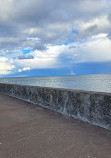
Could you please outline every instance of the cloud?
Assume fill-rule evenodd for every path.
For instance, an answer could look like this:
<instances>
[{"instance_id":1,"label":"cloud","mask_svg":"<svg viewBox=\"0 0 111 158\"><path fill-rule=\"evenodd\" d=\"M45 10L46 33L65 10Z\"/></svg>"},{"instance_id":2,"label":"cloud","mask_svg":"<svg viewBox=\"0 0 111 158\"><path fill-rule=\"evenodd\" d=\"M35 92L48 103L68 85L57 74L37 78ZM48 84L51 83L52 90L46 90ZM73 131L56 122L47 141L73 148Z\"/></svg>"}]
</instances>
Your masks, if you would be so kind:
<instances>
[{"instance_id":1,"label":"cloud","mask_svg":"<svg viewBox=\"0 0 111 158\"><path fill-rule=\"evenodd\" d=\"M72 26L76 26L75 27L78 31L78 38L79 38L85 35L85 36L89 36L90 34L90 29L93 27L93 31L95 35L96 34L102 32L106 33L107 29L109 34L110 34L111 21L109 17L110 17L111 13L110 9L111 5L111 4L110 0L75 0L69 0L71 1L64 0L58 1L60 0L47 0L47 4L45 0L32 0L27 2L26 0L22 0L18 1L14 0L3 0L5 1L0 0L0 25L1 43L1 47L9 49L13 47L15 49L19 47L26 47L32 43L31 47L36 47L34 41L27 41L27 37L32 36L32 37L41 39L41 42L46 44L49 43L51 44L64 41L67 40L68 37L70 33ZM90 23L89 26L89 30L88 27L85 28L85 30L83 25L87 24ZM100 26L104 24L104 27ZM97 27L94 28L93 26L97 26ZM2 38L5 37L5 39ZM75 40L75 35L74 38Z\"/></svg>"},{"instance_id":2,"label":"cloud","mask_svg":"<svg viewBox=\"0 0 111 158\"><path fill-rule=\"evenodd\" d=\"M90 20L86 22L87 21L81 21L77 28L78 33L78 37L81 38L88 38L92 36L97 34L104 33L110 34L110 32L111 24L107 16L106 15L104 16L98 17Z\"/></svg>"},{"instance_id":3,"label":"cloud","mask_svg":"<svg viewBox=\"0 0 111 158\"><path fill-rule=\"evenodd\" d=\"M0 72L2 74L8 74L14 72L14 68L20 73L23 71L28 71L32 69L57 68L69 67L70 68L73 64L77 63L96 62L104 62L111 61L111 52L110 54L111 46L111 41L107 34L98 34L87 38L87 40L80 42L78 41L70 43L66 45L65 44L55 45L47 45L47 49L42 51L38 50L34 50L29 53L30 54L18 56L18 58L12 58L10 59L2 57L1 60L1 70L4 70ZM73 72L71 69L71 74L73 74ZM13 52L12 55L14 55ZM18 54L17 52L16 56ZM28 64L28 68L27 66Z\"/></svg>"},{"instance_id":4,"label":"cloud","mask_svg":"<svg viewBox=\"0 0 111 158\"><path fill-rule=\"evenodd\" d=\"M18 59L22 60L25 59L34 59L34 56L30 54L26 54L28 55L23 56L25 55L18 56Z\"/></svg>"},{"instance_id":5,"label":"cloud","mask_svg":"<svg viewBox=\"0 0 111 158\"><path fill-rule=\"evenodd\" d=\"M111 61L110 53L111 37L111 1L109 0L60 0L46 0L30 0L32 1L22 0L17 1L15 0L0 0L0 55L4 58L8 60L1 63L8 69L1 67L1 72L3 68L3 74L10 73L14 71L14 67L16 67L16 71L24 71L28 64L30 69L66 67L74 63L87 62L98 62ZM31 52L26 55L23 54L23 49L29 49ZM69 43L66 45L63 43Z\"/></svg>"},{"instance_id":6,"label":"cloud","mask_svg":"<svg viewBox=\"0 0 111 158\"><path fill-rule=\"evenodd\" d=\"M62 51L64 46L59 47L59 46L48 45L46 50L43 51L35 50L30 53L31 56L33 56L33 59L27 59L29 58L25 59L25 58L20 60L16 60L16 62L18 65L19 66L26 67L27 65L31 65L30 66L31 69L48 68L54 68L59 67L58 63L57 62L57 57L61 52Z\"/></svg>"},{"instance_id":7,"label":"cloud","mask_svg":"<svg viewBox=\"0 0 111 158\"><path fill-rule=\"evenodd\" d=\"M111 51L110 53L111 47L111 40L109 39L107 34L97 34L99 35L95 35L88 39L86 40L88 41L86 41L80 45L80 48L78 50L78 55L76 59L77 64L78 63L82 62L80 63L87 62L106 62L111 61Z\"/></svg>"},{"instance_id":8,"label":"cloud","mask_svg":"<svg viewBox=\"0 0 111 158\"><path fill-rule=\"evenodd\" d=\"M27 71L31 70L30 69L29 67L24 67L23 69L19 69L18 72Z\"/></svg>"},{"instance_id":9,"label":"cloud","mask_svg":"<svg viewBox=\"0 0 111 158\"><path fill-rule=\"evenodd\" d=\"M4 75L9 74L13 71L11 70L14 70L15 66L13 64L12 66L12 61L10 61L6 58L4 57L0 57L0 76Z\"/></svg>"},{"instance_id":10,"label":"cloud","mask_svg":"<svg viewBox=\"0 0 111 158\"><path fill-rule=\"evenodd\" d=\"M46 45L41 43L37 43L33 48L33 50L37 50L42 51L47 50L47 46Z\"/></svg>"},{"instance_id":11,"label":"cloud","mask_svg":"<svg viewBox=\"0 0 111 158\"><path fill-rule=\"evenodd\" d=\"M32 59L23 59L19 61L18 62L19 65L23 67L26 67L26 65L30 65L30 69L35 69L50 68L71 67L69 66L75 63L95 62L104 62L111 61L111 52L110 54L111 46L111 41L108 36L108 34L98 34L88 38L84 41L80 43L78 42L79 41L73 42L67 45L63 44L54 46L52 45L47 46L47 50L41 51L43 52L39 51L36 50L31 52L34 58Z\"/></svg>"}]
</instances>

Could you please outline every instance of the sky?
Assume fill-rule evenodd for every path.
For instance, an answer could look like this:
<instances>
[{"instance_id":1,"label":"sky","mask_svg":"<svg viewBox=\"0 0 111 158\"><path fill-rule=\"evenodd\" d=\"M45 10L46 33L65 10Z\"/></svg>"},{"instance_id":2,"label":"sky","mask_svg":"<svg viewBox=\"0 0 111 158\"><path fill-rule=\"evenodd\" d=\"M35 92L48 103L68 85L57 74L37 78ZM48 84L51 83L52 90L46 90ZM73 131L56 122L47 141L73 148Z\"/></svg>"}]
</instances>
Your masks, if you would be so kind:
<instances>
[{"instance_id":1,"label":"sky","mask_svg":"<svg viewBox=\"0 0 111 158\"><path fill-rule=\"evenodd\" d=\"M44 76L68 75L89 74L111 73L111 0L46 0L0 0L0 77Z\"/></svg>"}]
</instances>

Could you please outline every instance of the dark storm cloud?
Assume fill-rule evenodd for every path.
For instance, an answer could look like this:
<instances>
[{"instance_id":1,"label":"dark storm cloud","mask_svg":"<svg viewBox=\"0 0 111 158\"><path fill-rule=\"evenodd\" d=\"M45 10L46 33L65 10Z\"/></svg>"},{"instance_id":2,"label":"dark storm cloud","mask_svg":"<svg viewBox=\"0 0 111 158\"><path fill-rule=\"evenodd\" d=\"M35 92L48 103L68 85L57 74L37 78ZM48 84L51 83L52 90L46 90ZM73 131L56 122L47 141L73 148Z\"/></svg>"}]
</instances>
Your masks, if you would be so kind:
<instances>
[{"instance_id":1,"label":"dark storm cloud","mask_svg":"<svg viewBox=\"0 0 111 158\"><path fill-rule=\"evenodd\" d=\"M88 36L89 35L90 36L91 35L95 35L97 32L97 25L95 25L97 24L93 25L87 28L84 32L84 34Z\"/></svg>"},{"instance_id":2,"label":"dark storm cloud","mask_svg":"<svg viewBox=\"0 0 111 158\"><path fill-rule=\"evenodd\" d=\"M38 50L42 51L47 50L47 47L43 44L39 43L35 45L34 44L33 50Z\"/></svg>"},{"instance_id":3,"label":"dark storm cloud","mask_svg":"<svg viewBox=\"0 0 111 158\"><path fill-rule=\"evenodd\" d=\"M3 0L5 1L0 0L0 35L8 38L6 38L5 39L7 40L0 40L1 42L0 47L3 48L7 48L26 47L30 46L33 49L44 50L46 46L42 45L40 46L27 41L27 36L32 36L40 38L42 42L43 43L48 44L46 43L54 44L66 41L69 36L71 29L73 25L77 25L76 28L82 22L87 22L93 20L94 18L98 18L107 15L111 20L110 16L111 12L109 8L110 8L111 4L109 0L60 0L30 0L18 0L20 1L12 0ZM82 36L89 36L100 32L96 25L96 24L93 26L88 26L90 27L83 31L85 31L85 33L78 33L78 38L82 38ZM73 36L72 40L77 37ZM110 30L108 30L109 35L110 34Z\"/></svg>"},{"instance_id":4,"label":"dark storm cloud","mask_svg":"<svg viewBox=\"0 0 111 158\"><path fill-rule=\"evenodd\" d=\"M21 32L21 30L22 28L18 25L15 23L11 23L8 21L4 22L0 20L0 38L3 37L10 37L8 38L12 37L16 37L15 38L19 36Z\"/></svg>"},{"instance_id":5,"label":"dark storm cloud","mask_svg":"<svg viewBox=\"0 0 111 158\"><path fill-rule=\"evenodd\" d=\"M17 56L19 57L17 58L21 60L26 59L34 59L34 56L30 54L26 55Z\"/></svg>"},{"instance_id":6,"label":"dark storm cloud","mask_svg":"<svg viewBox=\"0 0 111 158\"><path fill-rule=\"evenodd\" d=\"M48 1L42 0L32 0L27 3L27 1L23 0L23 2L21 3L15 1L15 4L18 3L18 9L20 10L15 11L15 18L16 18L22 22L29 23L29 25L36 25L41 26L42 24L46 24L50 22L54 23L59 21L60 22L66 22L74 20L80 18L78 19L86 20L105 13L107 8L104 0L68 0L70 1L64 0L46 0ZM106 1L107 3L107 0Z\"/></svg>"}]
</instances>

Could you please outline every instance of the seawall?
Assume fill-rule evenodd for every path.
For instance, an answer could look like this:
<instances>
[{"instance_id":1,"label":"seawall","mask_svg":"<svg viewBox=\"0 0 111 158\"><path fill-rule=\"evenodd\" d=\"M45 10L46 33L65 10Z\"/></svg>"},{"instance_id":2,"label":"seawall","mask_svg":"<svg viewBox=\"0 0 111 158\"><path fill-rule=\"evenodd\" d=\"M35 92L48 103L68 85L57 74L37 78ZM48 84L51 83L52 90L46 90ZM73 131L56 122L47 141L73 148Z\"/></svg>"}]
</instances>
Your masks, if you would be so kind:
<instances>
[{"instance_id":1,"label":"seawall","mask_svg":"<svg viewBox=\"0 0 111 158\"><path fill-rule=\"evenodd\" d=\"M0 92L17 98L49 109L63 114L78 119L97 125L104 128L111 129L111 94L109 93L96 92L75 90L66 89L52 88L44 87L30 86L22 85L8 84L4 84L0 83Z\"/></svg>"}]
</instances>

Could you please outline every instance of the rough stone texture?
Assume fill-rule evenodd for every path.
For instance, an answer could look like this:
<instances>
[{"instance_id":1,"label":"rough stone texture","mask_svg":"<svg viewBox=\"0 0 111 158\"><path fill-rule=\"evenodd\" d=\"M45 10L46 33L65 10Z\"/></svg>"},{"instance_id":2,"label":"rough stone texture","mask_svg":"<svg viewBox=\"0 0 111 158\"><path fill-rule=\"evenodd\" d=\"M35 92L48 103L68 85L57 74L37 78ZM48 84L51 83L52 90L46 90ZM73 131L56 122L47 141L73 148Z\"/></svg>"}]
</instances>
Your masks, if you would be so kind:
<instances>
[{"instance_id":1,"label":"rough stone texture","mask_svg":"<svg viewBox=\"0 0 111 158\"><path fill-rule=\"evenodd\" d=\"M53 88L41 87L31 86L7 84L0 84L0 92L4 93L9 95L38 105L69 116L72 117L83 120L102 127L109 129L111 129L111 94L98 92L83 91L75 90L63 89Z\"/></svg>"}]
</instances>

